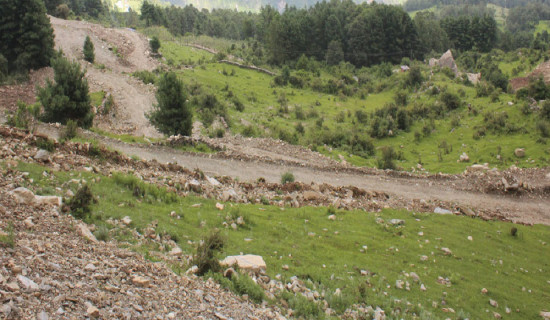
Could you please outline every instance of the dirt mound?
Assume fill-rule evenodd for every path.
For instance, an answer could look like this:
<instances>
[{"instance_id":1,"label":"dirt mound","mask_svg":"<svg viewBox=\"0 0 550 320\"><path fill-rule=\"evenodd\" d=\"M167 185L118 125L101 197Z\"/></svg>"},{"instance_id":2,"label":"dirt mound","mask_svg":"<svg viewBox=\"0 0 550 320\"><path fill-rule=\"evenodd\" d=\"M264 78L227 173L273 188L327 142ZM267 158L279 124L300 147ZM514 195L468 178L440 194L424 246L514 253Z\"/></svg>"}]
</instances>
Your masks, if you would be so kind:
<instances>
[{"instance_id":1,"label":"dirt mound","mask_svg":"<svg viewBox=\"0 0 550 320\"><path fill-rule=\"evenodd\" d=\"M514 78L509 81L513 91L516 91L520 89L528 86L530 79L541 77L544 79L545 83L550 83L550 61L545 61L537 66L530 74L525 77Z\"/></svg>"}]
</instances>

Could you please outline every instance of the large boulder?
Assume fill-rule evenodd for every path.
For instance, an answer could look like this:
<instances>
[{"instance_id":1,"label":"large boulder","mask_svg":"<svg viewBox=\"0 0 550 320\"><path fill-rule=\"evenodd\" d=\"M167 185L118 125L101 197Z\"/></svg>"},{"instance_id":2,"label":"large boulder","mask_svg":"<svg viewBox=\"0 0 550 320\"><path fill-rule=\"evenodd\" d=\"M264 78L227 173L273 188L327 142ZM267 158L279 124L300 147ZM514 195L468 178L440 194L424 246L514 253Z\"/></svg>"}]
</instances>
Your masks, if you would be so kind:
<instances>
[{"instance_id":1,"label":"large boulder","mask_svg":"<svg viewBox=\"0 0 550 320\"><path fill-rule=\"evenodd\" d=\"M257 272L266 270L266 264L262 256L256 255L246 254L248 255L243 255L229 256L219 263L223 266L230 266L237 265L241 269Z\"/></svg>"},{"instance_id":2,"label":"large boulder","mask_svg":"<svg viewBox=\"0 0 550 320\"><path fill-rule=\"evenodd\" d=\"M28 189L23 187L19 187L10 192L16 199L20 204L32 205L36 204L37 205L45 206L46 205L61 206L62 202L62 198L55 196L35 196L33 192Z\"/></svg>"}]
</instances>

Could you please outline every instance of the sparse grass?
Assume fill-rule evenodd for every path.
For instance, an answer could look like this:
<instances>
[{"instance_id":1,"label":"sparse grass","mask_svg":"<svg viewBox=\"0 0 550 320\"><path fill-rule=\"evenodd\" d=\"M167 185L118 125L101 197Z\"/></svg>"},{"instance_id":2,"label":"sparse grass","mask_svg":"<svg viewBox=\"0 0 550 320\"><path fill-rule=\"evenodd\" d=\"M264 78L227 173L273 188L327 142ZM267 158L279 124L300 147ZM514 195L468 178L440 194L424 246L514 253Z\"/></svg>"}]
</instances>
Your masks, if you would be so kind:
<instances>
[{"instance_id":1,"label":"sparse grass","mask_svg":"<svg viewBox=\"0 0 550 320\"><path fill-rule=\"evenodd\" d=\"M443 307L452 308L473 319L487 318L486 310L496 311L510 319L535 319L550 299L550 293L547 289L548 273L547 253L550 240L550 227L540 225L528 226L492 221L484 221L463 216L424 214L399 210L385 209L378 213L366 213L362 211L338 211L338 219L334 221L327 220L327 209L308 207L295 209L272 206L236 204L232 206L255 222L249 229L221 229L220 233L226 240L222 256L242 253L262 255L267 264L267 273L271 278L280 273L286 281L295 275L313 289L332 294L340 287L342 298L330 298L331 308L340 310L350 303L366 303L373 306L380 306L388 314L393 310L401 309L400 318L408 319L421 313L430 318L445 318L450 315L442 311ZM157 232L175 235L179 246L188 254L194 253L197 242L210 228L221 225L225 215L215 208L216 201L191 196L175 198L175 202L144 201L135 195L129 183L117 183L117 178L101 177L100 181L89 185L99 202L92 205L92 217L120 219L129 215L138 231L154 221L158 221ZM73 179L93 180L97 175L86 172L50 172L53 177L44 176L45 167L32 164L20 164L19 170L29 172L27 180L34 179L33 186L50 186L52 191ZM315 305L299 295L287 293L283 297L298 311L323 317ZM136 247L128 234L121 230L116 237L123 241L129 241L128 246L152 259L151 251L160 250L153 245ZM410 282L410 291L394 288L397 278ZM401 219L405 221L404 226L393 226L380 220ZM183 219L171 218L169 212L185 210ZM451 279L451 285L447 286L437 283L438 276ZM420 282L416 283L404 274L412 272L419 274ZM499 302L499 308L492 308L488 303L489 298ZM452 250L452 255L446 256L441 250L442 246ZM359 270L369 270L369 276L361 276ZM509 315L505 313L505 306L514 310ZM511 227L517 228L516 236L511 235ZM425 292L420 290L420 283L428 287ZM488 292L485 296L479 291L487 287ZM368 248L365 254L360 252L365 244ZM196 203L202 203L202 207L191 207ZM282 265L288 265L290 270L283 270ZM424 255L429 258L424 261L419 258ZM474 241L468 241L467 236L472 236Z\"/></svg>"},{"instance_id":2,"label":"sparse grass","mask_svg":"<svg viewBox=\"0 0 550 320\"><path fill-rule=\"evenodd\" d=\"M106 93L105 91L100 91L96 92L92 92L88 95L90 95L91 105L97 107L101 105L105 97Z\"/></svg>"},{"instance_id":3,"label":"sparse grass","mask_svg":"<svg viewBox=\"0 0 550 320\"><path fill-rule=\"evenodd\" d=\"M3 234L0 234L0 247L5 247L14 248L15 244L15 234L13 222L10 222L4 230L2 230Z\"/></svg>"}]
</instances>

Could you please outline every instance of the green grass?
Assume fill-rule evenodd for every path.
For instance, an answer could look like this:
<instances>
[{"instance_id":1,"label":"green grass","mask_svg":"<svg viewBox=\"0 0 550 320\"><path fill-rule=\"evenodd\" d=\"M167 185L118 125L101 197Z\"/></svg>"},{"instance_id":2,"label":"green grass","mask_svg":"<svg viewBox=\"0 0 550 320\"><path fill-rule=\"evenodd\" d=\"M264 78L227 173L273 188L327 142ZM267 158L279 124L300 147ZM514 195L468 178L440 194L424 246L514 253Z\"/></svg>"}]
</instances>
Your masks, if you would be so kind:
<instances>
[{"instance_id":1,"label":"green grass","mask_svg":"<svg viewBox=\"0 0 550 320\"><path fill-rule=\"evenodd\" d=\"M207 51L183 45L179 41L178 43L169 41L162 41L161 47L160 51L167 61L171 61L173 65L178 65L182 64L191 65L199 64L199 61L210 61L214 55Z\"/></svg>"},{"instance_id":2,"label":"green grass","mask_svg":"<svg viewBox=\"0 0 550 320\"><path fill-rule=\"evenodd\" d=\"M314 290L325 291L332 308L343 311L350 303L360 302L383 308L387 315L399 308L402 313L398 317L408 319L422 312L432 314L431 319L454 318L456 314L443 313L442 308L453 308L457 313L468 314L471 319L490 319L494 310L508 319L536 319L539 311L545 309L550 298L548 287L549 263L547 257L550 230L548 226L535 225L531 227L492 221L487 222L462 216L426 214L387 209L379 213L369 213L362 211L336 211L337 221L327 220L327 209L307 207L296 209L259 205L227 205L223 211L216 210L214 201L192 196L164 202L161 196L135 196L130 183L121 182L117 177L103 177L90 186L99 202L92 207L92 220L101 225L108 218L132 217L132 226L140 230L154 220L158 221L157 232L170 234L185 252L192 253L196 242L213 228L219 228L227 240L224 255L246 253L262 255L268 265L267 272L272 277L280 273L284 280L296 275ZM71 179L85 179L89 181L98 176L84 172L50 172L55 178L43 176L44 167L20 163L19 170L29 172L27 182L33 178L35 188L48 187L54 193L59 193L54 188ZM160 250L156 245L137 246L127 232L118 231L118 240L127 241L127 246L151 258L151 251ZM246 216L250 227L235 230L223 228L222 223L227 214ZM425 292L404 273L415 272L427 288ZM395 288L397 279L410 282L410 291ZM398 228L379 220L402 219L406 223ZM448 286L437 283L438 277L449 278L452 283ZM454 253L449 256L443 254L441 247L448 247ZM518 237L510 236L511 227L518 227ZM489 299L497 300L499 307L495 309L489 305ZM337 287L343 292L340 298L332 294ZM309 304L292 303L306 311ZM175 211L182 219L170 217L170 211ZM369 276L361 276L359 270L368 270ZM506 306L513 310L509 316L505 312ZM486 296L481 293L482 287L488 289ZM288 272L282 269L283 264L289 266ZM202 207L191 207L196 203L202 203ZM152 193L166 194L162 189ZM419 258L424 255L428 257L425 262ZM363 246L367 246L366 252L362 253ZM468 236L473 237L473 241L467 241Z\"/></svg>"},{"instance_id":3,"label":"green grass","mask_svg":"<svg viewBox=\"0 0 550 320\"><path fill-rule=\"evenodd\" d=\"M541 20L535 27L534 35L536 35L543 32L544 31L550 32L550 20Z\"/></svg>"},{"instance_id":4,"label":"green grass","mask_svg":"<svg viewBox=\"0 0 550 320\"><path fill-rule=\"evenodd\" d=\"M105 131L100 129L96 127L90 128L90 132L91 131L102 136L104 136L110 138L119 140L126 143L130 143L149 144L153 142L161 141L163 139L155 138L147 138L143 136L140 137L127 134L117 134Z\"/></svg>"},{"instance_id":5,"label":"green grass","mask_svg":"<svg viewBox=\"0 0 550 320\"><path fill-rule=\"evenodd\" d=\"M91 92L90 95L91 102L92 106L96 106L96 107L101 105L106 94L104 91L100 91L96 92Z\"/></svg>"}]
</instances>

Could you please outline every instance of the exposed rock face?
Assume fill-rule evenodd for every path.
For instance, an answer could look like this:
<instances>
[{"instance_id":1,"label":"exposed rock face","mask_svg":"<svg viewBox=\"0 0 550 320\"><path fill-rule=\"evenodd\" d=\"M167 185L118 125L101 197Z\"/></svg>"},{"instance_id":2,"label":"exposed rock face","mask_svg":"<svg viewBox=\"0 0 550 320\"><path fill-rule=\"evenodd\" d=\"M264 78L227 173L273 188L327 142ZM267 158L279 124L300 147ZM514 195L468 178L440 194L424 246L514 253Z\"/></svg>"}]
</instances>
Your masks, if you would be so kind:
<instances>
[{"instance_id":1,"label":"exposed rock face","mask_svg":"<svg viewBox=\"0 0 550 320\"><path fill-rule=\"evenodd\" d=\"M435 59L433 58L429 60L429 65L432 67L438 66L441 68L446 68L446 67L452 70L456 77L457 75L458 77L459 73L458 68L452 54L451 50L449 50L443 54L440 58L441 59Z\"/></svg>"}]
</instances>

